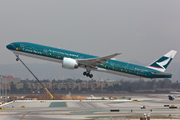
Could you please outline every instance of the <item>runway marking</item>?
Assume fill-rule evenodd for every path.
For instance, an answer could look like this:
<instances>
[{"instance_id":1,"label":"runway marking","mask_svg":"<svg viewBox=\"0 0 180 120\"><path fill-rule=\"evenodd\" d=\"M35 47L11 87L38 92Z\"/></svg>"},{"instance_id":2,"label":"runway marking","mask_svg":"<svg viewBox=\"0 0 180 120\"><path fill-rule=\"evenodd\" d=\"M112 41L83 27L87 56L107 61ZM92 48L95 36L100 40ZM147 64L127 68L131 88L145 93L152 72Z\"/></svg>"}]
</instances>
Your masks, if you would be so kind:
<instances>
[{"instance_id":1,"label":"runway marking","mask_svg":"<svg viewBox=\"0 0 180 120\"><path fill-rule=\"evenodd\" d=\"M85 105L89 107L90 108L91 108L87 103L83 102L84 104Z\"/></svg>"},{"instance_id":2,"label":"runway marking","mask_svg":"<svg viewBox=\"0 0 180 120\"><path fill-rule=\"evenodd\" d=\"M105 105L109 107L113 107L105 103L102 103Z\"/></svg>"},{"instance_id":3,"label":"runway marking","mask_svg":"<svg viewBox=\"0 0 180 120\"><path fill-rule=\"evenodd\" d=\"M66 106L67 107L68 107L67 102L65 102Z\"/></svg>"},{"instance_id":4,"label":"runway marking","mask_svg":"<svg viewBox=\"0 0 180 120\"><path fill-rule=\"evenodd\" d=\"M21 120L23 119L25 115L29 113L30 112L25 113L20 119Z\"/></svg>"},{"instance_id":5,"label":"runway marking","mask_svg":"<svg viewBox=\"0 0 180 120\"><path fill-rule=\"evenodd\" d=\"M50 102L52 103L48 106L51 107L67 107L66 104L67 106L66 102Z\"/></svg>"},{"instance_id":6,"label":"runway marking","mask_svg":"<svg viewBox=\"0 0 180 120\"><path fill-rule=\"evenodd\" d=\"M179 111L179 109L176 109L176 111ZM178 114L175 115L178 117Z\"/></svg>"},{"instance_id":7,"label":"runway marking","mask_svg":"<svg viewBox=\"0 0 180 120\"><path fill-rule=\"evenodd\" d=\"M98 108L91 106L88 104L84 102L83 103L90 108L92 107L96 109Z\"/></svg>"}]
</instances>

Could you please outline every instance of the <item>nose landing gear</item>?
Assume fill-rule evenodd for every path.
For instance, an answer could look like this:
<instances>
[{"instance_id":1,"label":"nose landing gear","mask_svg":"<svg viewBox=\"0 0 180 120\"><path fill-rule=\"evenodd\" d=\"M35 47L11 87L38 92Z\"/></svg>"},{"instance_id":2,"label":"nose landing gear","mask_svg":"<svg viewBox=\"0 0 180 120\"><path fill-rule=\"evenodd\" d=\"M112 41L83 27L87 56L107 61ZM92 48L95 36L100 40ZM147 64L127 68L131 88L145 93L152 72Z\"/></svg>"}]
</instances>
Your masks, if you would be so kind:
<instances>
[{"instance_id":1,"label":"nose landing gear","mask_svg":"<svg viewBox=\"0 0 180 120\"><path fill-rule=\"evenodd\" d=\"M19 61L19 57L18 58L17 56L16 61Z\"/></svg>"}]
</instances>

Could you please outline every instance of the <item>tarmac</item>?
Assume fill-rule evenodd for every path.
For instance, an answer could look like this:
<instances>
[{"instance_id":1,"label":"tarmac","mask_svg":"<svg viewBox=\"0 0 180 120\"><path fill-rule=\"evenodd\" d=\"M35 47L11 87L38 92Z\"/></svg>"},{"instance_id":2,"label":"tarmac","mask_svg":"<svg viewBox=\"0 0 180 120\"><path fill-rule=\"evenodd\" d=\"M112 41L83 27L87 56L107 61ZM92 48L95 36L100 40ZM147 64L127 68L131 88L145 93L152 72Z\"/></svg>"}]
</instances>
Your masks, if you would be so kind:
<instances>
[{"instance_id":1,"label":"tarmac","mask_svg":"<svg viewBox=\"0 0 180 120\"><path fill-rule=\"evenodd\" d=\"M170 119L178 119L180 120L180 98L176 98L174 101L170 101L167 97L161 97L163 96L158 97L142 96L128 96L137 101L127 100L81 100L83 101L77 100L22 100L17 100L13 102L0 107L6 108L4 110L0 110L0 120L87 120L85 119L94 120L138 120L141 118L139 117L144 117L144 114L149 115L151 119L156 120L165 119L163 118ZM173 105L178 107L176 108L171 109L168 107L164 107L164 105ZM146 107L145 109L141 109L141 105ZM110 111L112 110L116 110L114 112Z\"/></svg>"}]
</instances>

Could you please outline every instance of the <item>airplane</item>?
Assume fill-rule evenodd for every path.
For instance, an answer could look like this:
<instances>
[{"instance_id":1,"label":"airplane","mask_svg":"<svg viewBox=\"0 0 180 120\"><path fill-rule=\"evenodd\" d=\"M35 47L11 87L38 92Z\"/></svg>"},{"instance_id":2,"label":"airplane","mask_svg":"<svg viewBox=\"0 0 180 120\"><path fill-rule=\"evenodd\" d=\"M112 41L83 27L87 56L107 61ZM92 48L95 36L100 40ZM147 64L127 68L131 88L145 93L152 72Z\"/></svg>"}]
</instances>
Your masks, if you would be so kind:
<instances>
[{"instance_id":1,"label":"airplane","mask_svg":"<svg viewBox=\"0 0 180 120\"><path fill-rule=\"evenodd\" d=\"M172 101L173 100L176 98L180 97L180 95L176 95L179 94L180 94L180 92L174 91L169 92L172 93L170 95L166 95L169 99L170 100Z\"/></svg>"},{"instance_id":2,"label":"airplane","mask_svg":"<svg viewBox=\"0 0 180 120\"><path fill-rule=\"evenodd\" d=\"M37 44L25 42L14 42L12 43L7 45L6 48L13 52L16 56L17 56L21 55L35 58L54 62L61 63L62 63L62 68L70 69L73 70L79 68L83 68L87 70L82 74L84 75L91 78L93 77L93 74L91 74L91 71L95 71L104 72L121 76L123 76L131 78L151 78L149 79L158 78L171 78L173 74L169 73L164 73L166 69L174 57L177 52L178 51L172 50L170 51L160 58L149 65L147 66L142 66L130 63L119 61L112 59L116 56L121 54L122 53L117 53L103 57L101 57L85 54L67 50Z\"/></svg>"},{"instance_id":3,"label":"airplane","mask_svg":"<svg viewBox=\"0 0 180 120\"><path fill-rule=\"evenodd\" d=\"M170 91L170 94L167 95L163 94L151 94L148 96L157 97L165 97L163 96L169 97L167 98L171 101L175 100L175 98L179 98L180 96L180 95L176 95L179 93L173 93L173 95Z\"/></svg>"},{"instance_id":4,"label":"airplane","mask_svg":"<svg viewBox=\"0 0 180 120\"><path fill-rule=\"evenodd\" d=\"M169 99L170 100L172 101L176 98L180 97L180 95L174 95L170 94L172 95L166 95Z\"/></svg>"}]
</instances>

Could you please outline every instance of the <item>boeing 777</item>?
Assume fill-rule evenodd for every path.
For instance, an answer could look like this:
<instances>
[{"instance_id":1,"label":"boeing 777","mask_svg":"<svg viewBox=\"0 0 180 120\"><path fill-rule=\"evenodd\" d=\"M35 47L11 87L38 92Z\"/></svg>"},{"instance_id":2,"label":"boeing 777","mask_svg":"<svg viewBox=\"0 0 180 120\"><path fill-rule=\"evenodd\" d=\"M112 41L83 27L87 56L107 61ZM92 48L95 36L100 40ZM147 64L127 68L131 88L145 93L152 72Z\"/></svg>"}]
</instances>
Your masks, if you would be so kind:
<instances>
[{"instance_id":1,"label":"boeing 777","mask_svg":"<svg viewBox=\"0 0 180 120\"><path fill-rule=\"evenodd\" d=\"M16 56L21 55L45 60L60 63L62 63L62 67L67 69L71 69L71 70L79 68L84 68L87 70L82 74L84 75L91 78L93 77L93 74L89 73L92 71L96 71L105 72L122 76L134 78L138 78L140 77L153 79L154 78L171 78L173 74L169 73L164 73L166 69L170 63L177 52L178 51L172 50L170 51L159 59L147 66L142 66L134 64L119 61L111 59L122 53L117 53L103 57L99 57L91 55L61 49L42 45L32 43L24 42L15 42L6 46L7 48L8 49L12 51Z\"/></svg>"}]
</instances>

